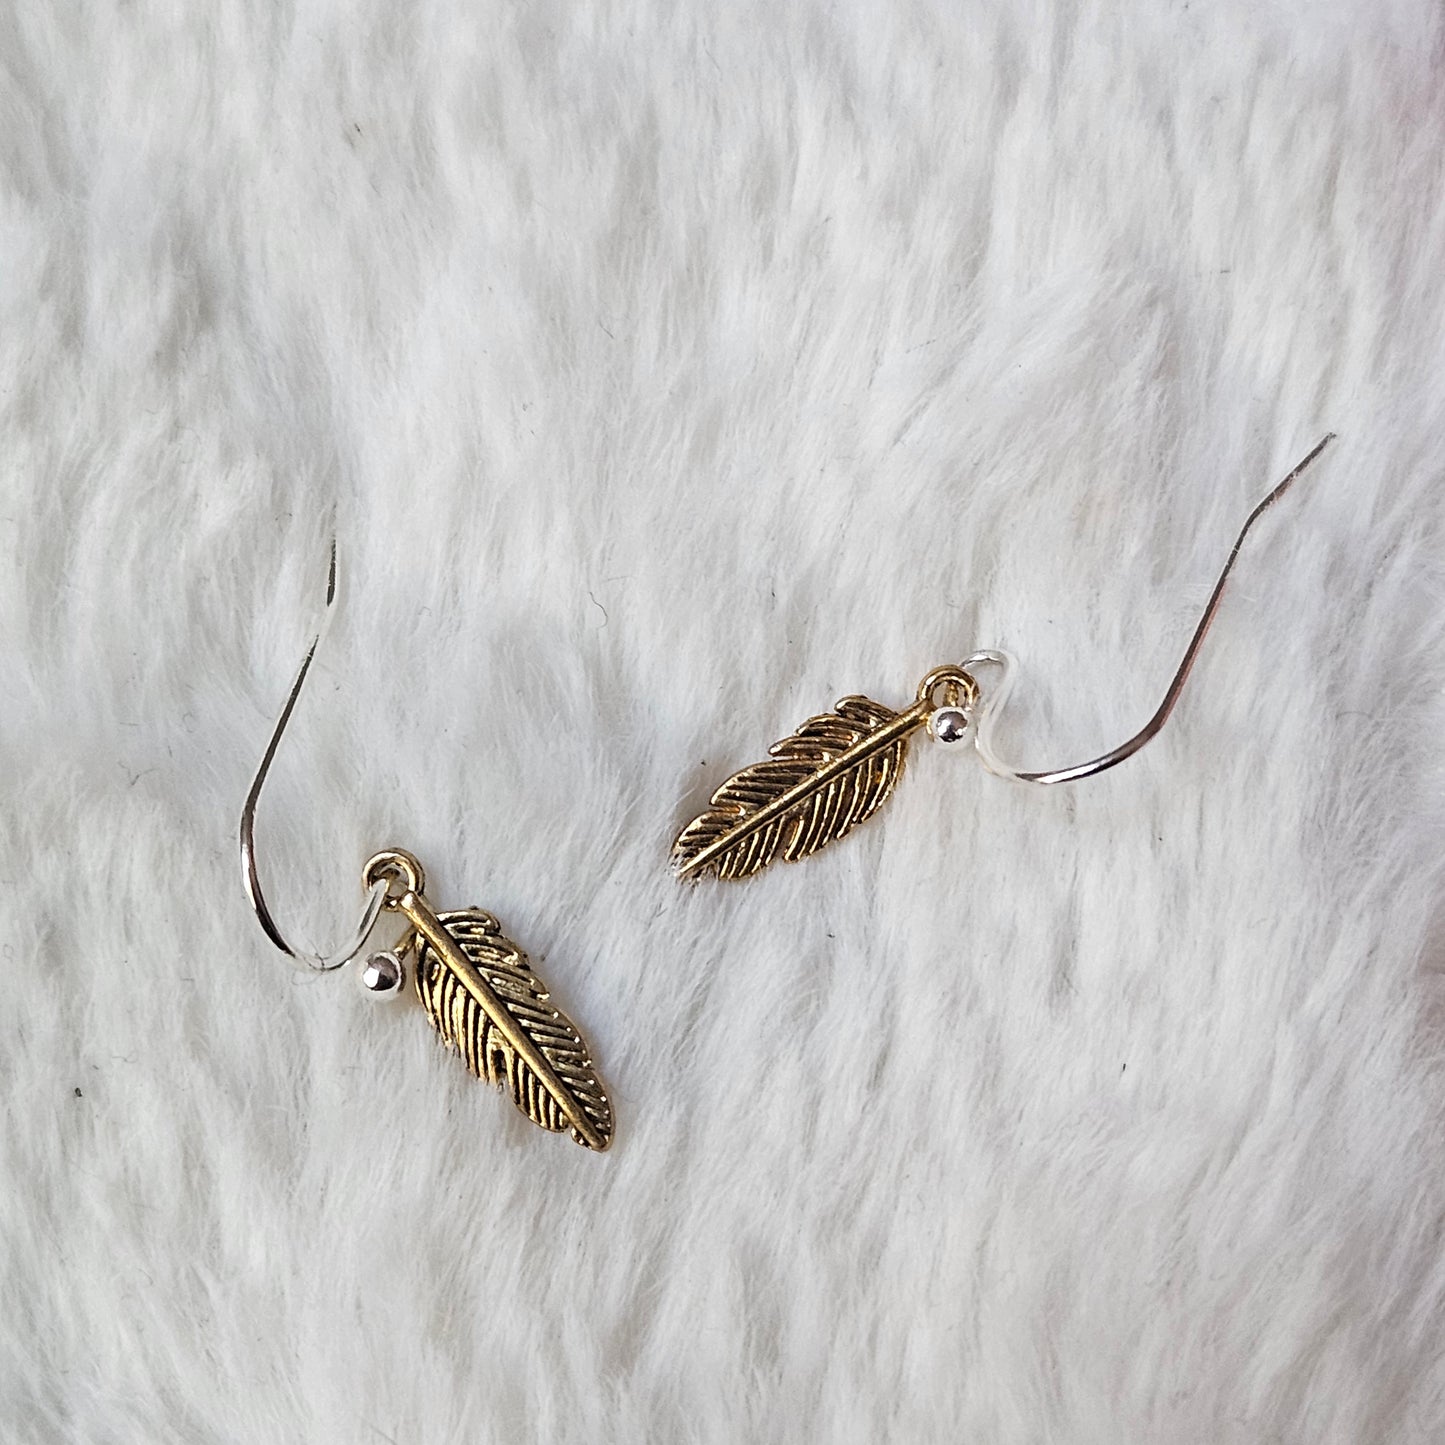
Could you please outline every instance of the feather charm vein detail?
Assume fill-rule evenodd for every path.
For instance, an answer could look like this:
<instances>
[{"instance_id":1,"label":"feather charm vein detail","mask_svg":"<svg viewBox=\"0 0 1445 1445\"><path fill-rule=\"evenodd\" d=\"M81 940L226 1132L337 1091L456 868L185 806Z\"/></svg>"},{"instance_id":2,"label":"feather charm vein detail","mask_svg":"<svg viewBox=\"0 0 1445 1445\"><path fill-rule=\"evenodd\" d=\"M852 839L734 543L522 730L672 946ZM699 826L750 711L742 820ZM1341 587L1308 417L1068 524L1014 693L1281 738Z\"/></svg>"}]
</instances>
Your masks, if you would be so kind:
<instances>
[{"instance_id":1,"label":"feather charm vein detail","mask_svg":"<svg viewBox=\"0 0 1445 1445\"><path fill-rule=\"evenodd\" d=\"M808 858L872 817L889 798L904 772L911 733L925 726L939 742L950 746L972 738L971 719L980 697L976 681L965 668L947 665L933 669L919 684L913 705L898 712L859 694L840 699L833 712L816 715L769 749L769 758L733 774L712 795L709 808L683 827L674 843L670 862L678 878L697 879L709 872L724 880L752 878L779 857L790 863Z\"/></svg>"},{"instance_id":2,"label":"feather charm vein detail","mask_svg":"<svg viewBox=\"0 0 1445 1445\"><path fill-rule=\"evenodd\" d=\"M402 913L412 926L391 958L414 954L415 991L442 1042L457 1052L473 1075L506 1090L519 1110L540 1127L552 1132L568 1131L577 1142L599 1152L610 1147L615 1127L611 1103L580 1031L554 1003L523 951L503 935L496 918L477 908L437 914L424 896L424 876L418 860L402 849L388 849L369 860L363 874L364 887L383 887L382 907Z\"/></svg>"},{"instance_id":3,"label":"feather charm vein detail","mask_svg":"<svg viewBox=\"0 0 1445 1445\"><path fill-rule=\"evenodd\" d=\"M696 878L710 871L722 879L744 879L759 872L780 856L790 862L807 858L868 819L886 802L904 771L909 735L926 721L927 712L920 703L900 714L863 696L840 699L834 712L816 716L770 748L768 759L732 775L712 795L710 808L684 826L673 847L672 865L679 877Z\"/></svg>"},{"instance_id":4,"label":"feather charm vein detail","mask_svg":"<svg viewBox=\"0 0 1445 1445\"><path fill-rule=\"evenodd\" d=\"M477 909L436 915L455 948L438 948L425 934L417 934L415 986L428 1017L444 1043L456 1050L472 1074L508 1092L519 1110L540 1127L555 1132L570 1130L577 1141L599 1151L609 1146L613 1129L611 1105L578 1029L555 1005L523 952L503 935L495 917Z\"/></svg>"}]
</instances>

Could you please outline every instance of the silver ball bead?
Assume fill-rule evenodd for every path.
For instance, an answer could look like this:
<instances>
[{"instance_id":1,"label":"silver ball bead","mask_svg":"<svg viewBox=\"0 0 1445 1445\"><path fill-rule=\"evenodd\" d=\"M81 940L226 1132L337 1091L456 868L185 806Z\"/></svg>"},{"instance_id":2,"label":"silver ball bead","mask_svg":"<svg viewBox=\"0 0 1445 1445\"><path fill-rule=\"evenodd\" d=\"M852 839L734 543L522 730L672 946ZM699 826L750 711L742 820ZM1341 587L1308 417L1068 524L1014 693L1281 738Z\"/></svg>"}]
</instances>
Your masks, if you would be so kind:
<instances>
[{"instance_id":1,"label":"silver ball bead","mask_svg":"<svg viewBox=\"0 0 1445 1445\"><path fill-rule=\"evenodd\" d=\"M373 999L382 1000L395 997L405 985L405 967L396 953L391 951L381 951L368 957L362 967L360 974L360 981L363 988Z\"/></svg>"},{"instance_id":2,"label":"silver ball bead","mask_svg":"<svg viewBox=\"0 0 1445 1445\"><path fill-rule=\"evenodd\" d=\"M929 727L932 737L939 743L946 746L953 746L965 740L969 726L968 716L962 709L954 707L944 707L936 709L929 720Z\"/></svg>"}]
</instances>

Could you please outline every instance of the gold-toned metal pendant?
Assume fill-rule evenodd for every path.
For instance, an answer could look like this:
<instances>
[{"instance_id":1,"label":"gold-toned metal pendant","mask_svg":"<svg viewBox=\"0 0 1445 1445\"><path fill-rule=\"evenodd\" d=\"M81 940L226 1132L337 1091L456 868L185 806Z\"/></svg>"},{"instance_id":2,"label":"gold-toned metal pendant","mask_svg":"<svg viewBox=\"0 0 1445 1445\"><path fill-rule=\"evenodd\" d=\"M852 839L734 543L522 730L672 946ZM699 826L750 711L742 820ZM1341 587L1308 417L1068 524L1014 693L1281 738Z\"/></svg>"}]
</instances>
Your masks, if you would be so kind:
<instances>
[{"instance_id":1,"label":"gold-toned metal pendant","mask_svg":"<svg viewBox=\"0 0 1445 1445\"><path fill-rule=\"evenodd\" d=\"M1002 761L993 748L991 730L1008 697L1014 664L1008 654L992 649L977 651L960 664L937 668L921 681L913 705L898 712L860 695L842 698L833 712L815 716L769 749L769 758L733 774L712 795L709 808L690 821L675 838L670 858L676 876L693 881L709 873L726 880L751 878L779 857L790 863L810 857L872 817L890 797L904 771L911 735L925 726L936 741L949 747L970 741L988 772L1019 782L1044 786L1077 780L1103 772L1133 755L1159 732L1175 706L1220 603L1227 580L1249 530L1334 438L1326 435L1251 512L1243 524L1161 703L1141 730L1119 746L1086 762L1053 770L1023 771Z\"/></svg>"},{"instance_id":2,"label":"gold-toned metal pendant","mask_svg":"<svg viewBox=\"0 0 1445 1445\"><path fill-rule=\"evenodd\" d=\"M370 858L362 876L367 887L385 886L383 908L402 913L412 927L387 956L403 962L412 954L415 992L443 1043L456 1051L472 1074L504 1089L520 1111L541 1128L555 1132L570 1131L575 1141L597 1151L607 1150L614 1136L611 1103L591 1060L587 1044L572 1021L555 1006L525 954L505 936L493 915L473 909L436 914L425 898L423 868L411 854L393 848Z\"/></svg>"},{"instance_id":3,"label":"gold-toned metal pendant","mask_svg":"<svg viewBox=\"0 0 1445 1445\"><path fill-rule=\"evenodd\" d=\"M711 806L682 829L672 849L672 866L679 877L697 879L710 872L723 879L751 878L779 857L791 863L811 856L871 817L888 800L904 771L911 734L926 725L943 742L961 741L979 693L977 682L960 667L941 667L922 679L913 705L900 713L860 695L841 698L833 712L813 717L769 749L769 758L732 775L711 797Z\"/></svg>"}]
</instances>

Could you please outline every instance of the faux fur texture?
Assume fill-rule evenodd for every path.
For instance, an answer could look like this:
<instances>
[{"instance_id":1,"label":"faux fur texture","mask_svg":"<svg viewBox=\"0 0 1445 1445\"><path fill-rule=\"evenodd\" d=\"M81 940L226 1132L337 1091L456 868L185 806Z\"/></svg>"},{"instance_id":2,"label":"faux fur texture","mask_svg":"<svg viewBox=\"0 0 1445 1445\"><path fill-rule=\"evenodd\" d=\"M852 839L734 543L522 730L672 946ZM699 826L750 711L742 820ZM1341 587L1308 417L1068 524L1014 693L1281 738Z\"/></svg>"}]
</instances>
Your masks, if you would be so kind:
<instances>
[{"instance_id":1,"label":"faux fur texture","mask_svg":"<svg viewBox=\"0 0 1445 1445\"><path fill-rule=\"evenodd\" d=\"M58 1442L1397 1442L1445 1438L1441 930L1445 691L1445 101L1440 8L1432 3L587 5L313 0L37 4L0 6L0 504L3 703L0 1387L7 1442ZM263 939L240 893L234 827L246 782L319 609L333 517L346 573L339 613L262 805L261 862L282 924L327 947L351 924L369 851L408 845L429 865L436 903L496 911L585 1029L616 1097L619 1142L605 1158L540 1133L441 1052L416 1009L375 1010L346 979L297 977ZM1329 427L1341 440L1255 536L1176 720L1140 759L1074 790L1028 791L923 744L887 812L822 857L739 886L678 887L664 867L672 833L723 776L847 691L900 706L928 667L982 645L1010 647L1027 667L1007 737L1021 762L1067 763L1119 740L1153 708L1242 514Z\"/></svg>"}]
</instances>

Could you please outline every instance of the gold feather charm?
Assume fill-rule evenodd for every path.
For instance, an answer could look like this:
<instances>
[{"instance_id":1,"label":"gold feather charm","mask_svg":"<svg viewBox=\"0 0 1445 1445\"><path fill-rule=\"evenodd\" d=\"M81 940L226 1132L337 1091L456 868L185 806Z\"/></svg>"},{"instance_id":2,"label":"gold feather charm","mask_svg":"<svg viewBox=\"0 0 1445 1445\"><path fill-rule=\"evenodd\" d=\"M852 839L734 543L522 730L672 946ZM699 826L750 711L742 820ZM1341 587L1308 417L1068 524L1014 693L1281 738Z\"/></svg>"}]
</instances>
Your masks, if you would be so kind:
<instances>
[{"instance_id":1,"label":"gold feather charm","mask_svg":"<svg viewBox=\"0 0 1445 1445\"><path fill-rule=\"evenodd\" d=\"M972 676L960 667L935 668L919 685L914 705L899 713L860 695L840 699L835 711L814 717L770 748L768 759L734 774L713 793L710 808L683 827L672 848L672 867L679 878L697 879L709 871L722 879L751 878L780 856L788 863L808 858L871 817L889 799L905 767L911 733L926 726L941 743L963 741L979 690Z\"/></svg>"},{"instance_id":2,"label":"gold feather charm","mask_svg":"<svg viewBox=\"0 0 1445 1445\"><path fill-rule=\"evenodd\" d=\"M458 1052L472 1074L506 1090L518 1108L537 1125L552 1132L569 1131L577 1142L599 1152L611 1146L614 1126L610 1101L578 1029L553 1003L524 953L503 935L497 920L480 909L436 914L423 897L424 877L418 860L402 850L386 850L369 860L363 873L366 887L388 883L383 907L403 913L413 927L393 952L376 957L398 961L414 952L415 991L442 1042Z\"/></svg>"}]
</instances>

